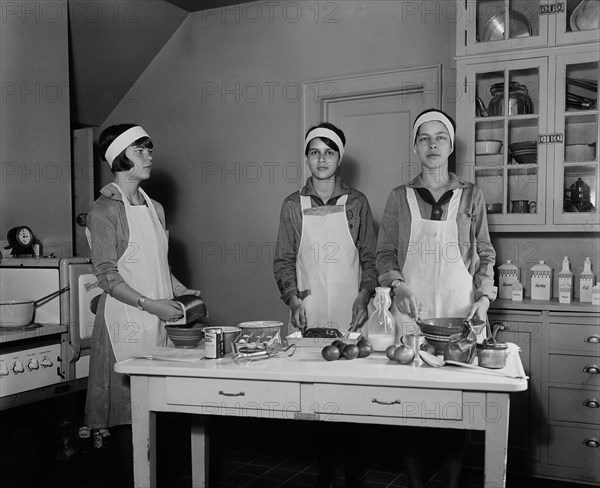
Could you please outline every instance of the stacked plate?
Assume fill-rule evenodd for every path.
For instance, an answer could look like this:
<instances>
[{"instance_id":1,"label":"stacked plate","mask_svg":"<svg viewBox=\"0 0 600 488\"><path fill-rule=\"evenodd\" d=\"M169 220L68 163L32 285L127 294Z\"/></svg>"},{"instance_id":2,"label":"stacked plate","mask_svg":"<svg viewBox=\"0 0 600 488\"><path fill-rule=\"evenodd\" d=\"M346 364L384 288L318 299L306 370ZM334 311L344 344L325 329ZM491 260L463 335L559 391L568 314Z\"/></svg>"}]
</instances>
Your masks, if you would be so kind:
<instances>
[{"instance_id":1,"label":"stacked plate","mask_svg":"<svg viewBox=\"0 0 600 488\"><path fill-rule=\"evenodd\" d=\"M524 141L526 142L511 143L509 146L510 153L515 161L519 164L533 164L537 163L537 141Z\"/></svg>"}]
</instances>

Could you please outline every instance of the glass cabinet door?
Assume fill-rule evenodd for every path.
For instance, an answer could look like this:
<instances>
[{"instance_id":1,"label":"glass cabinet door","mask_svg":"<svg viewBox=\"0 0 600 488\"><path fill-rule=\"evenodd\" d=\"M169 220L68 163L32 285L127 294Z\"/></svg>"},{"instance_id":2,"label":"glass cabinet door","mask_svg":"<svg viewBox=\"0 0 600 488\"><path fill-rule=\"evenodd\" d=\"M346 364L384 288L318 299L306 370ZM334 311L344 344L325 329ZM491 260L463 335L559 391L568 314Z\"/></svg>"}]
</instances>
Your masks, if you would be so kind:
<instances>
[{"instance_id":1,"label":"glass cabinet door","mask_svg":"<svg viewBox=\"0 0 600 488\"><path fill-rule=\"evenodd\" d=\"M548 0L467 0L464 16L466 35L465 41L467 53L480 53L548 45L548 16L540 14L542 6L548 6Z\"/></svg>"},{"instance_id":2,"label":"glass cabinet door","mask_svg":"<svg viewBox=\"0 0 600 488\"><path fill-rule=\"evenodd\" d=\"M467 114L472 113L465 131L466 137L467 161L472 161L473 181L481 188L486 202L489 224L545 224L546 205L545 188L547 152L545 146L538 144L539 135L545 133L547 124L547 57L506 62L472 65L467 68L467 83L472 89L472 101L468 102Z\"/></svg>"},{"instance_id":3,"label":"glass cabinet door","mask_svg":"<svg viewBox=\"0 0 600 488\"><path fill-rule=\"evenodd\" d=\"M598 108L599 54L597 50L589 53L557 56L556 69L556 117L555 124L557 143L553 144L556 173L554 192L554 224L595 224L599 223L600 185L598 163L598 152L599 138L598 123L599 113Z\"/></svg>"},{"instance_id":4,"label":"glass cabinet door","mask_svg":"<svg viewBox=\"0 0 600 488\"><path fill-rule=\"evenodd\" d=\"M578 43L598 40L600 37L599 22L600 10L598 0L564 0L557 3L556 20L556 43L561 44Z\"/></svg>"}]
</instances>

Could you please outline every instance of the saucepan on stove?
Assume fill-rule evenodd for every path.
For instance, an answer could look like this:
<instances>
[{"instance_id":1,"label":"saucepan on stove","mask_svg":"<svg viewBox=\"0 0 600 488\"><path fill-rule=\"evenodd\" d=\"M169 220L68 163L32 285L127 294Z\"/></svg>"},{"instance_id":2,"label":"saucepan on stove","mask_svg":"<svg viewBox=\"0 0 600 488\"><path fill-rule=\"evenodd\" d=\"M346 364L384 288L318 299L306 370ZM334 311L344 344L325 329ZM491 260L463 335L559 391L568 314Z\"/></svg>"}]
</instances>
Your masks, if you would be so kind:
<instances>
[{"instance_id":1,"label":"saucepan on stove","mask_svg":"<svg viewBox=\"0 0 600 488\"><path fill-rule=\"evenodd\" d=\"M43 304L67 291L70 288L67 286L63 288L36 300L11 300L0 304L0 327L22 327L30 325L33 321L36 307Z\"/></svg>"}]
</instances>

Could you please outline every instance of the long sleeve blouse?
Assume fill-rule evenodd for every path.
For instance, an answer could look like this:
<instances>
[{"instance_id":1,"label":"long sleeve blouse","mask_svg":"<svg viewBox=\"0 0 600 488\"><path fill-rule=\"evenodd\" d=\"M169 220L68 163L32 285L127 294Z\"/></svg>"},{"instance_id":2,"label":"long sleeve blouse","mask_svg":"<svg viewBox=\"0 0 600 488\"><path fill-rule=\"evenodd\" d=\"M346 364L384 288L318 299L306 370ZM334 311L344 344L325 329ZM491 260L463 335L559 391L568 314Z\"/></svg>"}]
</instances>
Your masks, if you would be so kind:
<instances>
[{"instance_id":1,"label":"long sleeve blouse","mask_svg":"<svg viewBox=\"0 0 600 488\"><path fill-rule=\"evenodd\" d=\"M481 190L472 183L461 181L454 173L450 173L450 189L463 189L457 216L458 236L458 244L464 264L473 278L474 286L474 299L477 300L484 295L493 300L497 297L497 289L494 285L494 268L496 253L492 245L489 233L484 199ZM376 264L381 286L389 286L394 279L403 279L402 271L411 243L411 214L406 195L406 188L425 188L420 174L409 183L393 189L386 204L378 236ZM433 206L424 201L416 191L416 198L422 218L429 219ZM443 213L440 220L446 220L449 204L448 202L442 205Z\"/></svg>"}]
</instances>

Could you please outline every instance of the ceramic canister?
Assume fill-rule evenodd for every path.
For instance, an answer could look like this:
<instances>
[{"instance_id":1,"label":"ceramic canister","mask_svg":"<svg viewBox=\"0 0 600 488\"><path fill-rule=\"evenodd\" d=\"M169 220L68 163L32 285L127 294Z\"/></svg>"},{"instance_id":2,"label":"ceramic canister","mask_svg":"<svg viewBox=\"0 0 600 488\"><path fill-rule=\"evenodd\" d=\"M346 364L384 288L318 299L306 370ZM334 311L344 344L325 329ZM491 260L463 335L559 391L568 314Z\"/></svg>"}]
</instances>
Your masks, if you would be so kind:
<instances>
[{"instance_id":1,"label":"ceramic canister","mask_svg":"<svg viewBox=\"0 0 600 488\"><path fill-rule=\"evenodd\" d=\"M498 267L499 280L498 283L498 297L504 299L512 299L512 285L520 281L520 270L511 260L507 260L507 262Z\"/></svg>"},{"instance_id":2,"label":"ceramic canister","mask_svg":"<svg viewBox=\"0 0 600 488\"><path fill-rule=\"evenodd\" d=\"M531 299L536 300L550 300L552 295L552 289L553 269L547 265L541 259L538 264L534 265L531 269Z\"/></svg>"}]
</instances>

